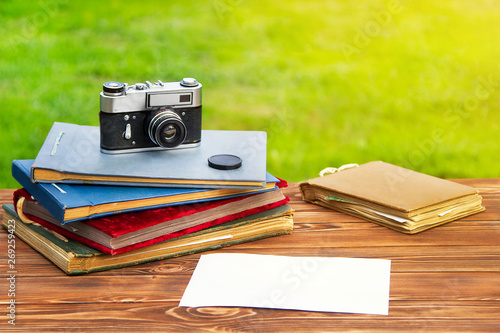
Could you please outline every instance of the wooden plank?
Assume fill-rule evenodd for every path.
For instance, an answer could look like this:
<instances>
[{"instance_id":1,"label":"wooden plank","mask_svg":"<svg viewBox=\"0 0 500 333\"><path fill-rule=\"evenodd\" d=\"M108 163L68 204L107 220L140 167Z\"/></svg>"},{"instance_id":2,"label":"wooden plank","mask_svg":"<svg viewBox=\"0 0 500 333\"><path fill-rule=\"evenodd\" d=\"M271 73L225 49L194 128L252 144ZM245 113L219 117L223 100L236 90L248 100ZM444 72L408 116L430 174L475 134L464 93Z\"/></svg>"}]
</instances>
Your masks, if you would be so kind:
<instances>
[{"instance_id":1,"label":"wooden plank","mask_svg":"<svg viewBox=\"0 0 500 333\"><path fill-rule=\"evenodd\" d=\"M454 247L410 247L398 248L374 247L369 249L345 247L298 248L283 247L278 249L255 245L251 247L234 247L220 250L216 253L228 252L249 253L267 255L311 256L369 258L379 258L392 260L392 272L500 272L500 250L497 246L494 255L488 247L479 246L472 249L461 248L459 253ZM101 272L92 274L97 276L118 275L123 276L149 274L159 275L186 274L191 274L200 255L193 255L180 258L171 259L117 270ZM17 269L19 276L25 277L48 276L67 276L46 259L37 253L32 252L26 253L22 252L17 261ZM8 271L6 264L1 264L0 272Z\"/></svg>"},{"instance_id":2,"label":"wooden plank","mask_svg":"<svg viewBox=\"0 0 500 333\"><path fill-rule=\"evenodd\" d=\"M407 235L302 201L295 183L283 191L292 198L290 205L296 210L294 234L247 243L216 251L278 255L383 258L392 259L391 272L390 310L388 316L242 308L178 308L178 303L201 254L188 256L121 269L80 276L68 276L19 239L16 243L16 303L16 327L7 325L6 320L0 322L0 330L17 331L45 331L50 332L78 330L113 331L122 332L124 327L130 330L192 332L292 331L407 332L413 331L438 332L500 332L500 240L500 178L455 181L477 187L483 196L486 211L415 235ZM0 290L7 290L6 234L3 229L0 233ZM9 203L12 199L12 190L0 190L0 202ZM5 304L10 300L6 294L0 294L0 303Z\"/></svg>"},{"instance_id":3,"label":"wooden plank","mask_svg":"<svg viewBox=\"0 0 500 333\"><path fill-rule=\"evenodd\" d=\"M447 302L391 301L391 310L388 316L378 316L354 314L307 312L302 311L212 307L202 308L178 308L175 302L168 302L144 304L108 303L99 305L91 304L69 304L64 307L58 308L51 304L22 305L15 330L23 331L28 328L34 331L70 331L85 327L102 331L123 332L125 328L132 330L190 332L306 332L344 331L369 332L407 332L411 331L440 332L448 331L457 332L498 332L498 304L490 301L482 302Z\"/></svg>"},{"instance_id":4,"label":"wooden plank","mask_svg":"<svg viewBox=\"0 0 500 333\"><path fill-rule=\"evenodd\" d=\"M226 248L216 253L227 252L249 253L267 255L320 256L330 257L379 258L392 260L392 272L500 272L500 249L498 246L492 256L490 247L479 246L471 249L461 247L458 253L455 247L410 247L398 248L374 247L369 249L345 247L297 248L284 247L277 249L253 244L254 246ZM99 272L91 275L99 276L155 275L191 274L198 260L199 254L180 258L171 259L112 271ZM26 277L49 276L67 276L46 259L30 250L29 254L22 252L17 261L17 269L19 276ZM0 272L8 272L6 264L1 264Z\"/></svg>"},{"instance_id":5,"label":"wooden plank","mask_svg":"<svg viewBox=\"0 0 500 333\"><path fill-rule=\"evenodd\" d=\"M180 301L191 275L185 273L166 275L135 275L125 276L116 271L116 275L99 276L95 275L88 275L68 277L64 276L54 276L40 288L40 277L24 277L19 274L16 278L16 303L20 304L51 303L84 303L151 302ZM498 285L500 278L500 272L424 272L412 271L410 272L391 272L391 279L390 300L397 300L473 300L478 301L485 300L500 301L500 289ZM6 304L8 300L6 295L0 295L0 302ZM286 291L288 287L285 283L282 290ZM309 274L304 274L305 280ZM196 265L193 261L192 269Z\"/></svg>"}]
</instances>

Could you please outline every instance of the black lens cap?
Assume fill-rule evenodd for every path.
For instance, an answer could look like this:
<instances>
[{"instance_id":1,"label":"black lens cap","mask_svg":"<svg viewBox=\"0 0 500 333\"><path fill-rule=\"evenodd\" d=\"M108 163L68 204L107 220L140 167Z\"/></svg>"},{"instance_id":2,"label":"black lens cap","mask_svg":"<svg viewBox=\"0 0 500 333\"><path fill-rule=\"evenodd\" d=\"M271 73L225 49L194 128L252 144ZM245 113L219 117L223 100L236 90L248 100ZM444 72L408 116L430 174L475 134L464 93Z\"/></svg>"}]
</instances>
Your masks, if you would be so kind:
<instances>
[{"instance_id":1,"label":"black lens cap","mask_svg":"<svg viewBox=\"0 0 500 333\"><path fill-rule=\"evenodd\" d=\"M208 163L210 167L221 170L232 170L241 167L242 163L242 159L239 157L234 155L224 154L220 154L218 155L214 155L209 158L208 159Z\"/></svg>"}]
</instances>

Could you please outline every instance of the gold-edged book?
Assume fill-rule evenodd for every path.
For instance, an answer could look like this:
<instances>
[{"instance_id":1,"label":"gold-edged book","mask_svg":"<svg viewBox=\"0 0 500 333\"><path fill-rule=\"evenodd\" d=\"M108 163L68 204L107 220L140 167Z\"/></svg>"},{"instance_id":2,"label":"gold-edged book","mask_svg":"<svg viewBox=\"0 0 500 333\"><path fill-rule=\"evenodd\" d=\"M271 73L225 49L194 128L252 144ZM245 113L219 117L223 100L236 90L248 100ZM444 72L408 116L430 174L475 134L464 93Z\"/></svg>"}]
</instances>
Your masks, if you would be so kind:
<instances>
[{"instance_id":1,"label":"gold-edged book","mask_svg":"<svg viewBox=\"0 0 500 333\"><path fill-rule=\"evenodd\" d=\"M229 246L279 235L291 234L293 230L293 209L285 205L240 219L159 243L116 255L108 255L76 241L68 239L41 226L35 222L17 215L12 204L3 205L4 212L2 226L14 234L43 255L66 273L70 275L88 273L124 267L158 260L171 258Z\"/></svg>"},{"instance_id":2,"label":"gold-edged book","mask_svg":"<svg viewBox=\"0 0 500 333\"><path fill-rule=\"evenodd\" d=\"M398 231L410 234L417 233L485 210L482 204L482 198L476 189L472 187L424 174L380 161L375 161L300 183L299 187L304 200L316 204L368 220Z\"/></svg>"}]
</instances>

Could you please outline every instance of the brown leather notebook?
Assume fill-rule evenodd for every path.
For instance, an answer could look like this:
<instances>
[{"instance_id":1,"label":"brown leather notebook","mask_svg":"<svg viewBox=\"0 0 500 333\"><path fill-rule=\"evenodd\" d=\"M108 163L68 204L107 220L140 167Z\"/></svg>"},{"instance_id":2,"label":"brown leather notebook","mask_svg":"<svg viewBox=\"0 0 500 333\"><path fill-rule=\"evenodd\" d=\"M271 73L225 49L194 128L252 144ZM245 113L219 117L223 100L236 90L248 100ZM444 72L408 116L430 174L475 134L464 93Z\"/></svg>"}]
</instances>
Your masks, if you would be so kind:
<instances>
[{"instance_id":1,"label":"brown leather notebook","mask_svg":"<svg viewBox=\"0 0 500 333\"><path fill-rule=\"evenodd\" d=\"M401 232L412 234L485 210L482 204L482 199L475 188L424 174L383 162L375 161L298 184L304 200L316 204L362 218L382 225Z\"/></svg>"}]
</instances>

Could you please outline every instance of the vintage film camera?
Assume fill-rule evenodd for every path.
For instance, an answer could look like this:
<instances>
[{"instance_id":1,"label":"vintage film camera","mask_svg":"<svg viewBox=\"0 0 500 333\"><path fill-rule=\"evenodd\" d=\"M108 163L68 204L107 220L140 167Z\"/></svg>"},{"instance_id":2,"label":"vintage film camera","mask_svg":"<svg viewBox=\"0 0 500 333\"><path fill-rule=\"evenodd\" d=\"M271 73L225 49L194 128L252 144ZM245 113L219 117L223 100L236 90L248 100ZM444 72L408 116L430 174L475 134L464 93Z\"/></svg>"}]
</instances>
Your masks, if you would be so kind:
<instances>
[{"instance_id":1,"label":"vintage film camera","mask_svg":"<svg viewBox=\"0 0 500 333\"><path fill-rule=\"evenodd\" d=\"M101 152L113 154L166 149L197 147L201 140L201 89L202 85L193 78L185 78L181 81L164 83L160 81L154 83L148 82L130 85L112 81L103 84L103 90L100 94L100 136Z\"/></svg>"}]
</instances>

